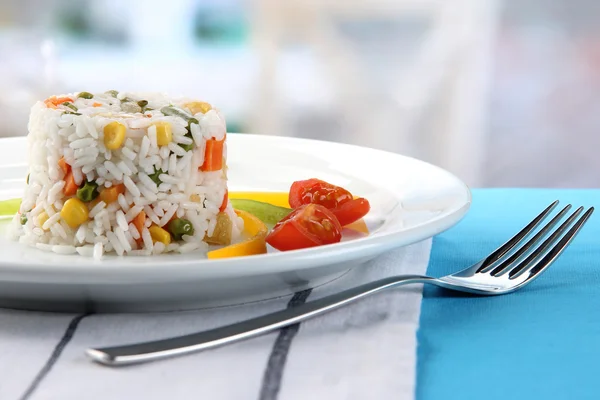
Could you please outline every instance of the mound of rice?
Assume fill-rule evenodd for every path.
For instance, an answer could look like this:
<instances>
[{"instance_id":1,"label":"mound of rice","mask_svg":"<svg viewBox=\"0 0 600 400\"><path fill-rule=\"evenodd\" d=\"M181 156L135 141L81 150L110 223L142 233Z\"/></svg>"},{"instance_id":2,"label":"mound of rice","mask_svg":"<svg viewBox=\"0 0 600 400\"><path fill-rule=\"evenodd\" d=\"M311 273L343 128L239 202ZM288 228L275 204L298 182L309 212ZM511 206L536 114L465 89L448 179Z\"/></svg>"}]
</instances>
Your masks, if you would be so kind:
<instances>
[{"instance_id":1,"label":"mound of rice","mask_svg":"<svg viewBox=\"0 0 600 400\"><path fill-rule=\"evenodd\" d=\"M228 244L238 238L244 222L236 216L227 198L226 125L223 116L208 103L187 99L173 99L158 93L121 93L110 91L105 93L84 92L55 96L35 104L32 108L28 127L29 173L20 211L13 220L13 237L20 242L45 250L63 254L77 253L98 258L107 252L122 255L150 255L164 252L206 250L208 244Z\"/></svg>"}]
</instances>

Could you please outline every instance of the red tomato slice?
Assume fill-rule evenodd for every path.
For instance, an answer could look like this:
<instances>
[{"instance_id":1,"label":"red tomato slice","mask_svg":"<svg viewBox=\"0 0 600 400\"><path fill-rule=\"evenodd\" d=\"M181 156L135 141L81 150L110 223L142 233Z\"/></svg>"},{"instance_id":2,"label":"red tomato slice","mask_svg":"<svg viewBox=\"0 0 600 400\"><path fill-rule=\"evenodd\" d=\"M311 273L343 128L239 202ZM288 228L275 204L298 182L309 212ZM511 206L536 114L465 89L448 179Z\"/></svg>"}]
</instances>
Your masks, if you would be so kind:
<instances>
[{"instance_id":1,"label":"red tomato slice","mask_svg":"<svg viewBox=\"0 0 600 400\"><path fill-rule=\"evenodd\" d=\"M370 210L370 205L367 199L362 198L354 199L351 193L343 188L315 178L306 180L294 182L290 188L289 199L289 203L292 208L296 208L304 204L312 203L322 205L331 211L337 218L342 226L350 224L365 216Z\"/></svg>"},{"instance_id":2,"label":"red tomato slice","mask_svg":"<svg viewBox=\"0 0 600 400\"><path fill-rule=\"evenodd\" d=\"M275 225L273 229L266 238L266 242L275 248L281 251L293 250L312 247L340 242L342 236L341 232L342 228L336 217L328 210L323 206L315 204L307 204L297 208Z\"/></svg>"}]
</instances>

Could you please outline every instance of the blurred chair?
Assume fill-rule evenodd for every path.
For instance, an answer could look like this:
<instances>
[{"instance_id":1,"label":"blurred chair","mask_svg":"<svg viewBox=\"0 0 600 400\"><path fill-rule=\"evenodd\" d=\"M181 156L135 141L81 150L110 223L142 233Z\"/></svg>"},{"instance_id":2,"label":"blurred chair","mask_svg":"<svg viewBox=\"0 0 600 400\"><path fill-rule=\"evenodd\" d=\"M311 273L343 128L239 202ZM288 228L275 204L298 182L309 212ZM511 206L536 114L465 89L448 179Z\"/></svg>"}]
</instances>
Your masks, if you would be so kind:
<instances>
[{"instance_id":1,"label":"blurred chair","mask_svg":"<svg viewBox=\"0 0 600 400\"><path fill-rule=\"evenodd\" d=\"M497 0L253 0L252 38L259 60L259 74L253 106L251 128L256 133L314 137L380 148L420 158L448 169L471 185L480 184L481 163L485 154L485 126L490 68L490 52L496 26ZM307 93L284 94L281 89L290 83L280 79L286 55L294 43L312 51L322 70L319 77L312 77L301 69L312 69L306 56L287 80L300 80ZM421 37L407 40L389 40L385 33L403 31L397 24L424 27ZM332 124L318 123L328 116L336 119ZM369 40L370 32L379 28L384 34L377 33Z\"/></svg>"}]
</instances>

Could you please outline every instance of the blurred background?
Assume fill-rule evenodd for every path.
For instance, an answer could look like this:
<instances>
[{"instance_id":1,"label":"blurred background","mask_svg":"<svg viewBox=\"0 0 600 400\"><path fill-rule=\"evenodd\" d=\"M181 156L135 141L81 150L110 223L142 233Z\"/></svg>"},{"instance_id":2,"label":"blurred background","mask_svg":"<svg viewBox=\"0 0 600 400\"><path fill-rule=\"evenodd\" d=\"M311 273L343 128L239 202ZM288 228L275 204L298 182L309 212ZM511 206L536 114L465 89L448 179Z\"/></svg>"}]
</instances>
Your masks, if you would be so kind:
<instances>
[{"instance_id":1,"label":"blurred background","mask_svg":"<svg viewBox=\"0 0 600 400\"><path fill-rule=\"evenodd\" d=\"M600 1L591 0L259 0L0 0L0 137L25 135L30 105L51 94L78 91L160 91L204 99L224 111L230 132L315 138L380 148L423 159L452 171L471 186L594 187L600 182L600 159L596 155L600 137L595 131L600 119Z\"/></svg>"}]
</instances>

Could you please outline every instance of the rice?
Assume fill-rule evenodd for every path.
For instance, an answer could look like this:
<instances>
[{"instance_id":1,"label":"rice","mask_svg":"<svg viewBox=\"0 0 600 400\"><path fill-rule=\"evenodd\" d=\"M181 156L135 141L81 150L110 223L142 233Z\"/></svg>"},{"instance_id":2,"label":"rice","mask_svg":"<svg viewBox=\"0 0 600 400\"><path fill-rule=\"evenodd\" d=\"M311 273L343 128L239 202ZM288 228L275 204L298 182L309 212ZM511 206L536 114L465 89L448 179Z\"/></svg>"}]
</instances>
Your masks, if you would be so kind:
<instances>
[{"instance_id":1,"label":"rice","mask_svg":"<svg viewBox=\"0 0 600 400\"><path fill-rule=\"evenodd\" d=\"M228 182L223 171L204 166L207 140L225 140L226 128L225 121L217 110L213 109L204 114L195 111L196 103L157 94L120 93L117 99L105 93L94 94L92 99L81 98L75 93L50 98L33 106L30 115L28 141L30 177L19 212L27 218L23 226L20 218L14 217L10 231L13 239L41 250L64 254L74 254L101 259L105 253L140 255L206 250L205 238L213 233ZM194 229L194 235L185 235L181 241L174 240L174 234L169 231L169 222L176 218L188 219ZM166 245L152 238L150 231L154 225L167 230L172 240ZM144 114L131 111L141 99L149 102ZM58 100L67 96L79 115L69 114L74 111ZM159 121L170 126L172 134L168 136L155 124ZM71 212L74 202L86 210L83 214ZM90 185L85 189L73 194L73 184L65 184L70 178L78 188ZM234 215L230 203L225 198L225 215ZM146 218L140 227L136 218L142 211ZM191 195L201 195L202 203L191 199ZM116 195L103 195L106 190L112 190ZM226 168L224 162L215 168ZM225 149L221 156L225 162Z\"/></svg>"},{"instance_id":2,"label":"rice","mask_svg":"<svg viewBox=\"0 0 600 400\"><path fill-rule=\"evenodd\" d=\"M93 253L93 257L96 259L101 259L104 251L103 248L103 243L99 242L97 242L94 246Z\"/></svg>"}]
</instances>

